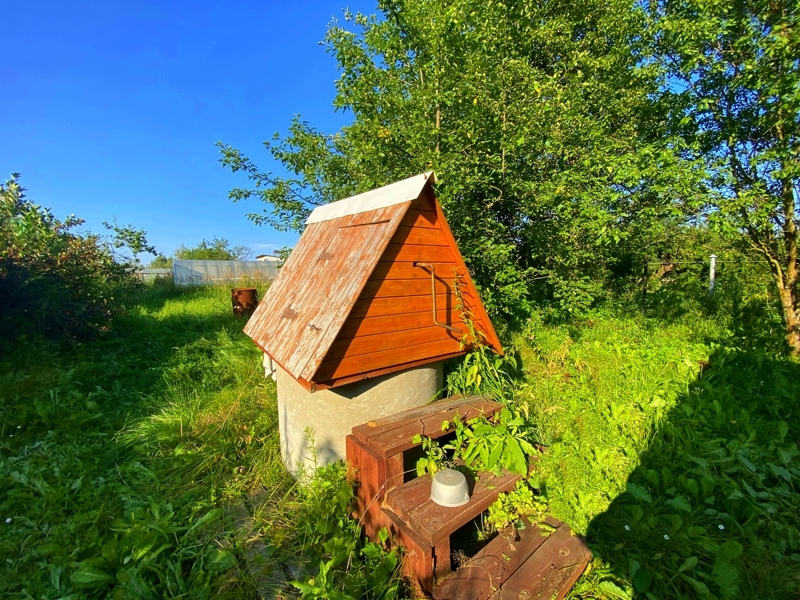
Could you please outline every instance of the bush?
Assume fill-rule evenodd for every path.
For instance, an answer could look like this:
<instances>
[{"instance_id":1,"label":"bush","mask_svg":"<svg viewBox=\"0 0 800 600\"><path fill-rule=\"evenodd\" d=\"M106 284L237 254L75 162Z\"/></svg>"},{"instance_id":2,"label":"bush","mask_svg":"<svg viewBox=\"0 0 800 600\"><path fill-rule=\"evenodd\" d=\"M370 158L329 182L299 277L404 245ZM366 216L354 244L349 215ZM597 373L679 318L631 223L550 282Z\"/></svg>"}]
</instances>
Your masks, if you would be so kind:
<instances>
[{"instance_id":1,"label":"bush","mask_svg":"<svg viewBox=\"0 0 800 600\"><path fill-rule=\"evenodd\" d=\"M119 295L136 284L130 261L116 261L113 249L124 245L126 236L132 235L144 244L132 250L149 250L142 232L128 228L109 226L118 235L113 242L107 243L98 235L77 233L73 230L84 222L70 215L63 222L55 218L50 211L27 200L17 174L4 184L0 184L0 338L12 339L25 332L40 332L49 337L66 337L81 338L107 330L113 314L120 309Z\"/></svg>"}]
</instances>

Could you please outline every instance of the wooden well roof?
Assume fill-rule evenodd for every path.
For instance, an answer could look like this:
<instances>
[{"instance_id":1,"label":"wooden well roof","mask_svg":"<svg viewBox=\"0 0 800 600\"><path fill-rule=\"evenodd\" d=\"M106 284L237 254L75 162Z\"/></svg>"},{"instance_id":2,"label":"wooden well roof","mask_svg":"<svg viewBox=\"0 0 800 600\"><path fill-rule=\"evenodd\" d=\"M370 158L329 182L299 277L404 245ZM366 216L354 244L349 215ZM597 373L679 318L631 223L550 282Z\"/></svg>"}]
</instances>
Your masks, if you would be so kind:
<instances>
[{"instance_id":1,"label":"wooden well roof","mask_svg":"<svg viewBox=\"0 0 800 600\"><path fill-rule=\"evenodd\" d=\"M432 313L431 273L421 268L387 281L393 270L410 270L411 261L435 259L439 252L450 252L445 266L458 267L465 288L463 293L476 325L490 346L501 353L500 342L485 312L431 187L436 175L430 172L315 209L307 220L304 232L244 330L281 367L309 390L322 389L462 354L468 350L459 344L460 337L448 332L447 340L435 340L428 334L421 336L403 312L408 312L440 337L444 332L434 326ZM410 354L372 344L376 350L369 356L347 357L346 349L360 332L380 342L376 336L397 326L385 318L375 320L368 332L355 317L370 317L369 305L382 303L392 306L411 331L401 331L403 343L422 345ZM439 226L415 230L417 217L409 212L412 204L425 203L422 225L428 220ZM447 285L441 299L453 313L452 291ZM386 288L390 284L392 295L369 292L376 286ZM336 341L340 335L350 339Z\"/></svg>"}]
</instances>

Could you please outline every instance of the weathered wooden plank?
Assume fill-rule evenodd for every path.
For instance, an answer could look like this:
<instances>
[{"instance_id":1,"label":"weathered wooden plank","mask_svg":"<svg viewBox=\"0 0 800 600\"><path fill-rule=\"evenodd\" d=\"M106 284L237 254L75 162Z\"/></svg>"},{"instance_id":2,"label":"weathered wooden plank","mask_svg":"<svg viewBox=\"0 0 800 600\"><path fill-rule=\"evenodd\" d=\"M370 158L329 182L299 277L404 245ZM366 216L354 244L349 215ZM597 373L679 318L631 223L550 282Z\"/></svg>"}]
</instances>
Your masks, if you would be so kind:
<instances>
[{"instance_id":1,"label":"weathered wooden plank","mask_svg":"<svg viewBox=\"0 0 800 600\"><path fill-rule=\"evenodd\" d=\"M433 549L434 559L434 571L435 579L437 582L451 573L450 546L450 537L446 537L441 539Z\"/></svg>"},{"instance_id":2,"label":"weathered wooden plank","mask_svg":"<svg viewBox=\"0 0 800 600\"><path fill-rule=\"evenodd\" d=\"M425 268L415 267L412 261L379 261L374 270L370 278L371 281L389 279L422 279L430 281L430 272ZM446 282L450 286L455 277L452 269L458 268L456 262L433 262L436 271L437 281Z\"/></svg>"},{"instance_id":3,"label":"weathered wooden plank","mask_svg":"<svg viewBox=\"0 0 800 600\"><path fill-rule=\"evenodd\" d=\"M431 186L429 185L423 188L423 190L430 190L430 193L425 193L421 192L419 196L414 200L412 202L410 206L410 210L428 212L436 212L436 209L434 205L434 195Z\"/></svg>"},{"instance_id":4,"label":"weathered wooden plank","mask_svg":"<svg viewBox=\"0 0 800 600\"><path fill-rule=\"evenodd\" d=\"M390 511L384 511L389 524L392 544L404 547L402 570L403 575L410 580L414 593L414 597L425 597L429 595L434 585L434 561L432 548L414 532L410 529L395 515Z\"/></svg>"},{"instance_id":5,"label":"weathered wooden plank","mask_svg":"<svg viewBox=\"0 0 800 600\"><path fill-rule=\"evenodd\" d=\"M438 216L432 208L429 210L422 210L414 208L412 203L412 206L406 214L401 222L401 226L432 229L440 229L440 226L438 222Z\"/></svg>"},{"instance_id":6,"label":"weathered wooden plank","mask_svg":"<svg viewBox=\"0 0 800 600\"><path fill-rule=\"evenodd\" d=\"M428 474L416 478L395 488L395 490L386 496L386 508L391 510L402 519L407 522L409 511L429 499L431 486L430 477Z\"/></svg>"},{"instance_id":7,"label":"weathered wooden plank","mask_svg":"<svg viewBox=\"0 0 800 600\"><path fill-rule=\"evenodd\" d=\"M365 442L372 437L390 430L427 417L442 414L454 408L485 402L483 398L476 396L444 399L432 402L423 406L412 408L395 414L362 424L352 428L352 434L357 437L360 441Z\"/></svg>"},{"instance_id":8,"label":"weathered wooden plank","mask_svg":"<svg viewBox=\"0 0 800 600\"><path fill-rule=\"evenodd\" d=\"M368 280L359 298L405 297L412 296L431 296L431 281L430 274L426 272L428 278L421 278L386 280L381 280L372 278ZM435 283L437 294L453 294L452 283L436 278Z\"/></svg>"},{"instance_id":9,"label":"weathered wooden plank","mask_svg":"<svg viewBox=\"0 0 800 600\"><path fill-rule=\"evenodd\" d=\"M436 586L432 595L435 600L488 600L501 586L546 540L537 524L532 524L525 518L526 528L521 530L506 529L493 539L469 560ZM560 527L563 523L549 516L545 522L552 527Z\"/></svg>"},{"instance_id":10,"label":"weathered wooden plank","mask_svg":"<svg viewBox=\"0 0 800 600\"><path fill-rule=\"evenodd\" d=\"M346 449L346 457L348 464L348 475L350 482L354 484L356 499L355 507L358 519L364 527L367 535L373 540L377 540L377 533L386 523L384 514L380 509L386 475L387 460L377 455L350 434L345 439Z\"/></svg>"},{"instance_id":11,"label":"weathered wooden plank","mask_svg":"<svg viewBox=\"0 0 800 600\"><path fill-rule=\"evenodd\" d=\"M492 596L492 600L517 600L522 597L531 598L545 598L559 600L564 598L586 567L591 556L583 541L572 533L565 523L548 537L535 553L515 571Z\"/></svg>"},{"instance_id":12,"label":"weathered wooden plank","mask_svg":"<svg viewBox=\"0 0 800 600\"><path fill-rule=\"evenodd\" d=\"M319 364L330 346L386 246L410 204L406 202L369 212L369 219L373 224L345 227L355 218L363 220L366 213L309 225L275 281L245 328L245 332L295 378L310 381ZM314 277L310 277L309 264L313 264Z\"/></svg>"},{"instance_id":13,"label":"weathered wooden plank","mask_svg":"<svg viewBox=\"0 0 800 600\"><path fill-rule=\"evenodd\" d=\"M413 313L372 317L348 318L337 336L337 340L410 330L430 326L433 320L432 311L421 311ZM437 318L438 322L447 322L449 314L446 310L437 310ZM452 322L453 327L461 328L461 321Z\"/></svg>"},{"instance_id":14,"label":"weathered wooden plank","mask_svg":"<svg viewBox=\"0 0 800 600\"><path fill-rule=\"evenodd\" d=\"M432 297L429 293L427 296L420 296L388 298L366 298L357 300L353 306L351 313L351 318L358 318L393 315L403 315L411 313L428 311L432 318ZM455 297L451 294L436 294L437 312L444 309L452 319L444 322L448 324L458 319L455 312Z\"/></svg>"},{"instance_id":15,"label":"weathered wooden plank","mask_svg":"<svg viewBox=\"0 0 800 600\"><path fill-rule=\"evenodd\" d=\"M484 416L489 417L502 410L503 405L497 403L490 400L482 399L465 406L456 407L437 415L425 417L421 419L422 429L422 435L433 438L438 437L447 433L442 431L442 423L447 420L450 424L448 431L452 431L453 427L452 422L458 415L463 422L479 416Z\"/></svg>"},{"instance_id":16,"label":"weathered wooden plank","mask_svg":"<svg viewBox=\"0 0 800 600\"><path fill-rule=\"evenodd\" d=\"M404 226L401 224L390 241L391 244L404 244L434 246L449 246L448 241L440 229Z\"/></svg>"},{"instance_id":17,"label":"weathered wooden plank","mask_svg":"<svg viewBox=\"0 0 800 600\"><path fill-rule=\"evenodd\" d=\"M513 489L520 476L511 472L497 477L485 473L474 484L469 502L461 507L451 508L441 507L429 499L405 511L407 524L433 547L443 538L449 535L488 508L497 498L499 494ZM386 495L386 504L393 509L396 504L404 502L402 497L408 484L404 484ZM425 475L422 482L417 485L426 490L429 497L431 478ZM423 492L415 488L414 494L423 495Z\"/></svg>"},{"instance_id":18,"label":"weathered wooden plank","mask_svg":"<svg viewBox=\"0 0 800 600\"><path fill-rule=\"evenodd\" d=\"M453 428L442 432L441 423L446 420L451 422L458 413L464 421L481 414L491 415L500 410L503 406L487 400L478 400L466 406L458 406L434 415L427 416L408 422L402 426L389 429L368 438L368 444L379 456L390 456L411 448L415 445L411 440L415 434L425 435L434 439L442 436Z\"/></svg>"},{"instance_id":19,"label":"weathered wooden plank","mask_svg":"<svg viewBox=\"0 0 800 600\"><path fill-rule=\"evenodd\" d=\"M359 374L359 373L323 381L314 382L315 390L321 390L348 384L356 381L360 381L366 378L379 377L388 374L421 366L428 365L432 362L443 361L465 355L469 348L456 352L431 358L423 358L400 364L387 367L377 368L367 372ZM310 387L306 384L304 387Z\"/></svg>"},{"instance_id":20,"label":"weathered wooden plank","mask_svg":"<svg viewBox=\"0 0 800 600\"><path fill-rule=\"evenodd\" d=\"M353 357L385 351L403 349L412 346L450 339L458 341L459 337L451 331L434 325L417 329L339 340L335 341L331 347L323 362L328 361Z\"/></svg>"},{"instance_id":21,"label":"weathered wooden plank","mask_svg":"<svg viewBox=\"0 0 800 600\"><path fill-rule=\"evenodd\" d=\"M452 249L448 246L433 246L389 243L380 259L383 261L397 261L440 262L455 262L455 258L453 254Z\"/></svg>"},{"instance_id":22,"label":"weathered wooden plank","mask_svg":"<svg viewBox=\"0 0 800 600\"><path fill-rule=\"evenodd\" d=\"M338 359L322 362L313 380L321 382L344 377L358 373L364 373L388 366L405 364L419 359L428 358L433 362L440 356L463 351L458 341L453 339L439 341L411 346L400 352L389 350L342 359Z\"/></svg>"}]
</instances>

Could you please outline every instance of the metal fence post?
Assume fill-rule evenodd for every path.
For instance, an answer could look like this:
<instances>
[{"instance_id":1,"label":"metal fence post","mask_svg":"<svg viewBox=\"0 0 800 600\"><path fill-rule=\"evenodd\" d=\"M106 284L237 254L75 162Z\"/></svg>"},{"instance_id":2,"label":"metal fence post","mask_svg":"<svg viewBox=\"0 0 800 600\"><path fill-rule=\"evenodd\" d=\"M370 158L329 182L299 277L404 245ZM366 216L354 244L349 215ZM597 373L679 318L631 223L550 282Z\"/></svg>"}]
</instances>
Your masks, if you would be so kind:
<instances>
[{"instance_id":1,"label":"metal fence post","mask_svg":"<svg viewBox=\"0 0 800 600\"><path fill-rule=\"evenodd\" d=\"M709 283L709 293L713 295L715 286L716 268L716 261L717 257L714 253L710 257Z\"/></svg>"}]
</instances>

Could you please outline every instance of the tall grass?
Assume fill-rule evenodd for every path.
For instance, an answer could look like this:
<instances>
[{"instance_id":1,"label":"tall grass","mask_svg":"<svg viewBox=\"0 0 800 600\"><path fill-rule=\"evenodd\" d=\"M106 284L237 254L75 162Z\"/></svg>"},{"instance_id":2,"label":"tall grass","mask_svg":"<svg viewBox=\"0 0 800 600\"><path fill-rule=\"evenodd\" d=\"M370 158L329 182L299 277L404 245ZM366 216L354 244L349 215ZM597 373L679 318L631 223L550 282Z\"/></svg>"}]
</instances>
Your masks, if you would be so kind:
<instances>
[{"instance_id":1,"label":"tall grass","mask_svg":"<svg viewBox=\"0 0 800 600\"><path fill-rule=\"evenodd\" d=\"M577 598L788 598L799 592L800 531L796 517L800 512L798 434L800 427L800 364L780 353L781 342L769 333L773 321L756 317L770 314L771 308L756 302L740 304L737 310L696 306L668 319L599 311L584 320L563 324L546 324L534 314L526 329L515 337L525 374L516 394L551 443L539 462L544 492L551 512L588 537L597 558L571 595ZM772 344L757 343L767 337Z\"/></svg>"},{"instance_id":2,"label":"tall grass","mask_svg":"<svg viewBox=\"0 0 800 600\"><path fill-rule=\"evenodd\" d=\"M246 494L265 485L281 496L290 493L293 483L280 464L274 384L263 377L259 352L241 332L244 321L232 315L229 290L222 288L195 288L184 290L162 285L150 287L115 323L113 331L98 342L62 346L42 340L23 343L0 366L0 448L0 477L6 494L1 502L0 554L8 574L0 582L3 597L64 597L75 594L97 597L204 597L227 595L246 597L254 592L241 561L244 541L221 509L242 500Z\"/></svg>"},{"instance_id":3,"label":"tall grass","mask_svg":"<svg viewBox=\"0 0 800 600\"><path fill-rule=\"evenodd\" d=\"M161 281L134 300L103 339L63 346L44 340L28 340L0 362L0 534L0 596L9 598L112 597L255 598L262 584L248 568L257 556L274 590L287 595L286 579L305 579L309 596L348 592L355 597L396 597L403 593L395 577L396 558L359 539L357 523L348 515L351 493L341 465L324 470L306 486L297 486L280 462L275 387L263 374L259 351L241 332L244 321L232 315L229 289L220 287L179 288ZM589 537L598 558L571 594L576 598L789 597L800 588L796 573L800 554L797 446L800 372L797 363L780 355L780 332L769 304L751 297L746 301L723 292L717 298L678 306L653 295L646 316L628 308L606 309L570 323L547 323L537 314L510 340L518 370L502 377L514 386L509 396L529 417L548 448L538 464L549 511ZM252 518L246 528L232 509L243 504Z\"/></svg>"}]
</instances>

